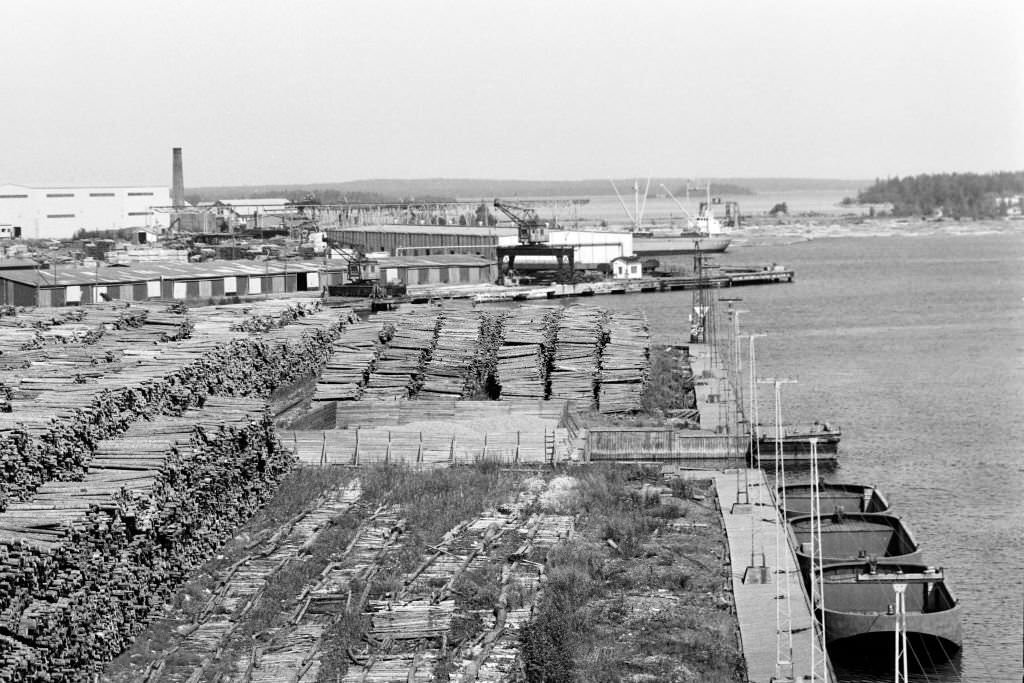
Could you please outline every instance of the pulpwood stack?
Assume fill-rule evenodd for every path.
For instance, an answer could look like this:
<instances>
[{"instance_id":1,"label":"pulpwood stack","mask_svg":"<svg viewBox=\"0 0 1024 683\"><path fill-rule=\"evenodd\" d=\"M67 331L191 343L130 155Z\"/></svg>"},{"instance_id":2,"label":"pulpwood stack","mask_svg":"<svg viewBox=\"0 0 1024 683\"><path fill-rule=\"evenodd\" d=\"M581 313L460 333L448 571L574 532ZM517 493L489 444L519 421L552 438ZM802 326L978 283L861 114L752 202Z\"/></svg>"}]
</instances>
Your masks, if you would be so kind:
<instances>
[{"instance_id":1,"label":"pulpwood stack","mask_svg":"<svg viewBox=\"0 0 1024 683\"><path fill-rule=\"evenodd\" d=\"M43 485L31 503L13 503L0 517L0 627L6 635L0 636L0 680L75 680L121 652L137 634L148 614L229 536L233 529L268 499L291 462L291 454L279 446L262 400L210 398L202 409L188 410L180 417L164 417L134 424L121 439L100 442L87 474L78 483L51 482Z\"/></svg>"},{"instance_id":2,"label":"pulpwood stack","mask_svg":"<svg viewBox=\"0 0 1024 683\"><path fill-rule=\"evenodd\" d=\"M8 412L0 415L0 506L12 499L27 499L42 483L52 480L73 480L81 477L97 441L123 433L135 420L165 413L176 413L201 403L208 395L267 396L275 389L319 370L343 324L354 315L349 311L316 314L296 320L290 325L259 336L237 332L162 344L132 353L133 362L119 365L116 372L89 378L77 377L75 383L51 385L47 390L13 388Z\"/></svg>"}]
</instances>

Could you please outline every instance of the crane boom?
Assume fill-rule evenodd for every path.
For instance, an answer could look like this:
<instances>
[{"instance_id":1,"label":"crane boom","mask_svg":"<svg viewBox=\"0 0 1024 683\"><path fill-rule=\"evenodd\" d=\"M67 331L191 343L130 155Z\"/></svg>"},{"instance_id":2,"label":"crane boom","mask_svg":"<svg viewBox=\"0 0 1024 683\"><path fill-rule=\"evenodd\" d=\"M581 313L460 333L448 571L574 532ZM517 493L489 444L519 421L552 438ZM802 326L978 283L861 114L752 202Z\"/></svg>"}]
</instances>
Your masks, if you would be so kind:
<instances>
[{"instance_id":1,"label":"crane boom","mask_svg":"<svg viewBox=\"0 0 1024 683\"><path fill-rule=\"evenodd\" d=\"M531 208L503 202L499 199L495 199L492 205L510 218L517 227L519 244L541 244L549 242L548 228L547 224L541 222L535 210Z\"/></svg>"}]
</instances>

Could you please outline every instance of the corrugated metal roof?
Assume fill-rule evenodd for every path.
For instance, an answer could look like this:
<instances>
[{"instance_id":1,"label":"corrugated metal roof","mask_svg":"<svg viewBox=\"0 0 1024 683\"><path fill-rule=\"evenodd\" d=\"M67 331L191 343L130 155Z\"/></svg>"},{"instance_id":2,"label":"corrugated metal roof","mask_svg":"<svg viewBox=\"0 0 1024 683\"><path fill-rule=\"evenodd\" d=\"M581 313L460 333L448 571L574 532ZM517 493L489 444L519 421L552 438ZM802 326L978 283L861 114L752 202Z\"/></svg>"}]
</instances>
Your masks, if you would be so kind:
<instances>
[{"instance_id":1,"label":"corrugated metal roof","mask_svg":"<svg viewBox=\"0 0 1024 683\"><path fill-rule=\"evenodd\" d=\"M90 284L115 284L156 280L175 280L208 279L218 277L264 275L281 275L286 273L346 270L347 263L340 261L329 262L305 260L301 261L212 261L200 263L165 262L149 262L126 267L114 266L84 267L57 265L55 278L53 269L0 271L0 279L12 281L31 286L56 286Z\"/></svg>"},{"instance_id":2,"label":"corrugated metal roof","mask_svg":"<svg viewBox=\"0 0 1024 683\"><path fill-rule=\"evenodd\" d=\"M497 237L509 235L516 236L518 231L514 228L470 226L404 225L364 225L360 226L348 226L341 228L327 230L328 233L341 232L380 233L413 233L429 235L456 235L483 237Z\"/></svg>"},{"instance_id":3,"label":"corrugated metal roof","mask_svg":"<svg viewBox=\"0 0 1024 683\"><path fill-rule=\"evenodd\" d=\"M377 257L373 259L380 267L388 268L405 267L480 267L495 264L494 260L472 255L461 255L457 254L451 255L445 254L443 255L421 256L397 256Z\"/></svg>"}]
</instances>

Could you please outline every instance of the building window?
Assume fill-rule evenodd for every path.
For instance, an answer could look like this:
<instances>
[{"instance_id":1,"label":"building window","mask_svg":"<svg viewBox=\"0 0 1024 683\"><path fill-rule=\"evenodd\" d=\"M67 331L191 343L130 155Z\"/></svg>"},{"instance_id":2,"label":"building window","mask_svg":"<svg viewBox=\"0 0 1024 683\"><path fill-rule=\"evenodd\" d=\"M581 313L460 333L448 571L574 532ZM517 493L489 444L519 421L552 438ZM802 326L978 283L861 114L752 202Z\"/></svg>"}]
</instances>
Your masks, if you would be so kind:
<instances>
[{"instance_id":1,"label":"building window","mask_svg":"<svg viewBox=\"0 0 1024 683\"><path fill-rule=\"evenodd\" d=\"M127 196L152 196L155 194L152 192L129 192L128 191Z\"/></svg>"},{"instance_id":2,"label":"building window","mask_svg":"<svg viewBox=\"0 0 1024 683\"><path fill-rule=\"evenodd\" d=\"M24 199L28 198L28 194L4 194L0 195L0 199Z\"/></svg>"},{"instance_id":3,"label":"building window","mask_svg":"<svg viewBox=\"0 0 1024 683\"><path fill-rule=\"evenodd\" d=\"M74 218L76 214L47 214L47 218L53 219L62 218Z\"/></svg>"},{"instance_id":4,"label":"building window","mask_svg":"<svg viewBox=\"0 0 1024 683\"><path fill-rule=\"evenodd\" d=\"M49 193L45 196L48 198L69 198L74 197L74 193Z\"/></svg>"},{"instance_id":5,"label":"building window","mask_svg":"<svg viewBox=\"0 0 1024 683\"><path fill-rule=\"evenodd\" d=\"M144 211L140 212L129 212L128 215L131 216L146 216L153 215L153 212L147 211Z\"/></svg>"},{"instance_id":6,"label":"building window","mask_svg":"<svg viewBox=\"0 0 1024 683\"><path fill-rule=\"evenodd\" d=\"M110 192L97 192L93 193L90 193L89 197L114 197L116 193Z\"/></svg>"}]
</instances>

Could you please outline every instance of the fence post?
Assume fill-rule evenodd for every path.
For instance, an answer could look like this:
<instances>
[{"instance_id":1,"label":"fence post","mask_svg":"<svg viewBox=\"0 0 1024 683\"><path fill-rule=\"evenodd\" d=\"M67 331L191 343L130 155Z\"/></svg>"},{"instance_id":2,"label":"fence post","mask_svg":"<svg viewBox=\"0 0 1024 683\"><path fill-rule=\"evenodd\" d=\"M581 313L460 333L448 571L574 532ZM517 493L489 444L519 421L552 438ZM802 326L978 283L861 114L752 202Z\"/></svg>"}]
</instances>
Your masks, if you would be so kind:
<instances>
[{"instance_id":1,"label":"fence post","mask_svg":"<svg viewBox=\"0 0 1024 683\"><path fill-rule=\"evenodd\" d=\"M326 447L326 430L322 434L322 448L321 452L320 465L322 466L326 465L327 458Z\"/></svg>"},{"instance_id":2,"label":"fence post","mask_svg":"<svg viewBox=\"0 0 1024 683\"><path fill-rule=\"evenodd\" d=\"M521 432L518 430L516 431L517 437L515 455L514 464L518 465L520 461L520 448ZM545 438L546 436L546 429L545 427Z\"/></svg>"},{"instance_id":3,"label":"fence post","mask_svg":"<svg viewBox=\"0 0 1024 683\"><path fill-rule=\"evenodd\" d=\"M391 432L392 431L388 430L388 438L385 457L385 464L390 464L391 447Z\"/></svg>"},{"instance_id":4,"label":"fence post","mask_svg":"<svg viewBox=\"0 0 1024 683\"><path fill-rule=\"evenodd\" d=\"M423 456L423 434L421 430L419 433L419 443L417 457L417 464L422 464Z\"/></svg>"},{"instance_id":5,"label":"fence post","mask_svg":"<svg viewBox=\"0 0 1024 683\"><path fill-rule=\"evenodd\" d=\"M359 464L359 428L357 427L355 431L355 445L353 455L353 465L358 466Z\"/></svg>"}]
</instances>

